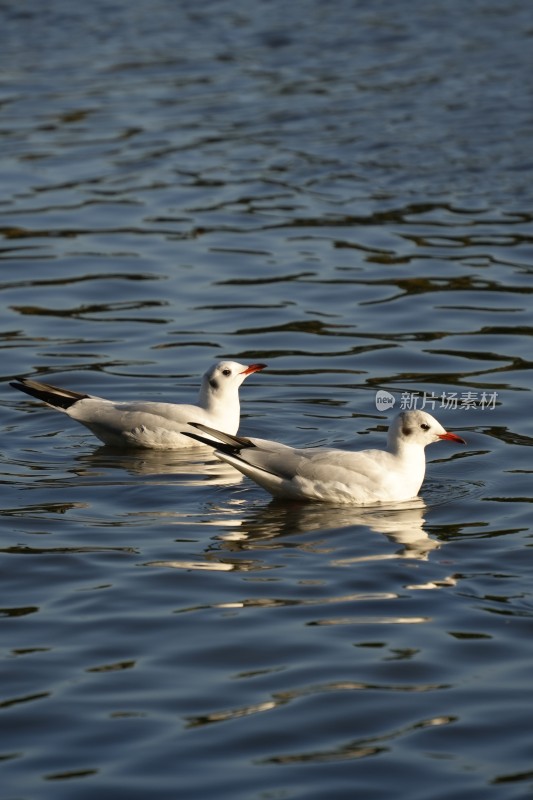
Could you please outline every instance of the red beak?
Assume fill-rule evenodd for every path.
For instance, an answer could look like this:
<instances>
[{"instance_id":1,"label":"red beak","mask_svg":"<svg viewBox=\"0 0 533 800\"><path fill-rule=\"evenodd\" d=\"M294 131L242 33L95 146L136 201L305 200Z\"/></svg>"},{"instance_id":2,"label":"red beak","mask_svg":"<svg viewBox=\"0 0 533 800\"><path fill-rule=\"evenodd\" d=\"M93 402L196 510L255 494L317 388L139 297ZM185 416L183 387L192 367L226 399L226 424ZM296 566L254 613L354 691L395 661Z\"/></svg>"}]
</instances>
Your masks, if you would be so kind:
<instances>
[{"instance_id":1,"label":"red beak","mask_svg":"<svg viewBox=\"0 0 533 800\"><path fill-rule=\"evenodd\" d=\"M259 363L248 365L246 369L241 372L241 374L247 375L259 371L263 370L268 365L260 363Z\"/></svg>"},{"instance_id":2,"label":"red beak","mask_svg":"<svg viewBox=\"0 0 533 800\"><path fill-rule=\"evenodd\" d=\"M440 439L448 440L453 441L457 443L464 444L466 444L466 441L462 438L455 434L450 432L446 432L446 433L438 435Z\"/></svg>"}]
</instances>

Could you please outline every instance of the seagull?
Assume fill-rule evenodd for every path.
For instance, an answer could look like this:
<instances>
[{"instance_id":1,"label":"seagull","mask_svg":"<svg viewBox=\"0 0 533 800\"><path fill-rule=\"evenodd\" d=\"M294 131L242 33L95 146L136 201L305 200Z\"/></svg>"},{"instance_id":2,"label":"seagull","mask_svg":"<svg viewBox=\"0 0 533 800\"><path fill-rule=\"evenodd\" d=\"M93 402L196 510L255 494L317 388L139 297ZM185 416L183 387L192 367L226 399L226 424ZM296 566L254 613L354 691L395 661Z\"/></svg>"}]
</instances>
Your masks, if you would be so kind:
<instances>
[{"instance_id":1,"label":"seagull","mask_svg":"<svg viewBox=\"0 0 533 800\"><path fill-rule=\"evenodd\" d=\"M465 444L462 438L445 430L435 418L422 410L400 412L389 427L386 450L375 449L352 452L338 449L320 448L294 448L274 441L230 435L213 429L201 423L192 422L192 427L209 436L209 440L197 433L185 433L201 442L219 440L214 454L250 478L272 495L281 498L363 506L407 501L417 497L425 475L425 460L424 447L443 439Z\"/></svg>"},{"instance_id":2,"label":"seagull","mask_svg":"<svg viewBox=\"0 0 533 800\"><path fill-rule=\"evenodd\" d=\"M200 444L182 433L190 421L216 427L226 434L237 434L240 420L239 387L248 375L264 369L267 365L258 363L247 366L233 361L224 361L215 364L204 374L198 399L198 406L159 402L143 402L133 401L117 402L60 388L28 378L19 377L9 385L44 402L49 406L65 413L88 428L105 444L117 447L168 450L196 447Z\"/></svg>"}]
</instances>

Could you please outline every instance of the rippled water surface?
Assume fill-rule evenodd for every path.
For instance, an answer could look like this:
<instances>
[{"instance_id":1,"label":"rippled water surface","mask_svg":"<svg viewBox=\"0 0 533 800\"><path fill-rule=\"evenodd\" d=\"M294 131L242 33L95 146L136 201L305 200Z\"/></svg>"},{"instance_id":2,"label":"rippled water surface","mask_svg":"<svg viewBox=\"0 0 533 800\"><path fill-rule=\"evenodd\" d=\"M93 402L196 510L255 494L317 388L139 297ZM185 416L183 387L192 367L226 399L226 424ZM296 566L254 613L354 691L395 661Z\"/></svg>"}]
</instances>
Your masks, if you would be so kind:
<instances>
[{"instance_id":1,"label":"rippled water surface","mask_svg":"<svg viewBox=\"0 0 533 800\"><path fill-rule=\"evenodd\" d=\"M1 526L2 662L0 770L1 800L146 800L341 800L404 797L410 800L519 800L533 795L531 728L533 635L531 352L533 269L533 18L528 0L429 0L261 2L65 2L0 3L0 345L2 352ZM194 401L202 372L221 357L269 365L243 385L241 432L300 445L381 446L393 411L421 403L468 442L463 449L446 442L428 448L428 476L417 502L370 509L272 502L262 490L209 455L104 449L83 427L8 387L16 374L116 399ZM394 396L394 410L375 406L381 389Z\"/></svg>"}]
</instances>

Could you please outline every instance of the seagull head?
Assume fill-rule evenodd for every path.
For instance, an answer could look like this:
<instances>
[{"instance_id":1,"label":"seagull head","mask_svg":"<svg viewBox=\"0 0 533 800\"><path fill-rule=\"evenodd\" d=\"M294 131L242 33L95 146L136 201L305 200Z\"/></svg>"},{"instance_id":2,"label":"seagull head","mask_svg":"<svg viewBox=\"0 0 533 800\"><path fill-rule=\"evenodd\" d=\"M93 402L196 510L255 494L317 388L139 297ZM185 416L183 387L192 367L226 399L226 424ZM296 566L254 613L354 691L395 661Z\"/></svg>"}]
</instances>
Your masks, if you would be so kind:
<instances>
[{"instance_id":1,"label":"seagull head","mask_svg":"<svg viewBox=\"0 0 533 800\"><path fill-rule=\"evenodd\" d=\"M447 440L465 444L465 440L453 433L446 431L440 423L429 413L419 410L401 412L392 423L389 429L388 442L391 449L396 450L399 446L413 444L423 447L441 440Z\"/></svg>"},{"instance_id":2,"label":"seagull head","mask_svg":"<svg viewBox=\"0 0 533 800\"><path fill-rule=\"evenodd\" d=\"M265 368L265 364L258 363L247 365L232 361L224 361L214 364L205 374L202 380L201 397L211 400L221 399L232 395L236 395L240 386L247 376Z\"/></svg>"}]
</instances>

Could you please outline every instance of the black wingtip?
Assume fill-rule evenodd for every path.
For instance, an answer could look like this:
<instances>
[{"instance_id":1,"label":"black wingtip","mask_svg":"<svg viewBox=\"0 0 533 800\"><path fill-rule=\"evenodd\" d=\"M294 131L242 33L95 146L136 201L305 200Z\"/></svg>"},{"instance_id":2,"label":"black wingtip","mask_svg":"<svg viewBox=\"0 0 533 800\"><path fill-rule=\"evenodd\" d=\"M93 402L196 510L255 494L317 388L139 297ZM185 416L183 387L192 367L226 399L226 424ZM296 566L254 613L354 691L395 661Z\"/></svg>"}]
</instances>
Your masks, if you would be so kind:
<instances>
[{"instance_id":1,"label":"black wingtip","mask_svg":"<svg viewBox=\"0 0 533 800\"><path fill-rule=\"evenodd\" d=\"M88 396L74 392L59 389L56 387L21 377L17 377L14 381L10 382L10 386L43 402L50 406L61 409L66 410L79 400Z\"/></svg>"},{"instance_id":2,"label":"black wingtip","mask_svg":"<svg viewBox=\"0 0 533 800\"><path fill-rule=\"evenodd\" d=\"M188 424L213 438L217 447L222 450L226 447L231 448L231 451L238 451L244 448L253 447L256 445L248 438L225 433L221 431L208 426L202 423L194 422L187 423Z\"/></svg>"},{"instance_id":3,"label":"black wingtip","mask_svg":"<svg viewBox=\"0 0 533 800\"><path fill-rule=\"evenodd\" d=\"M212 440L198 434L186 431L181 431L182 434L187 437L197 441L210 447L213 448L218 446L218 443Z\"/></svg>"},{"instance_id":4,"label":"black wingtip","mask_svg":"<svg viewBox=\"0 0 533 800\"><path fill-rule=\"evenodd\" d=\"M25 380L24 377L20 376L15 376L12 381L9 382L9 386L10 386L19 390L24 391L25 384Z\"/></svg>"},{"instance_id":5,"label":"black wingtip","mask_svg":"<svg viewBox=\"0 0 533 800\"><path fill-rule=\"evenodd\" d=\"M201 423L195 422L187 423L208 436L206 437L196 434L183 431L184 434L203 443L208 445L216 450L226 454L237 455L242 450L248 448L252 448L256 446L250 439L225 433Z\"/></svg>"}]
</instances>

